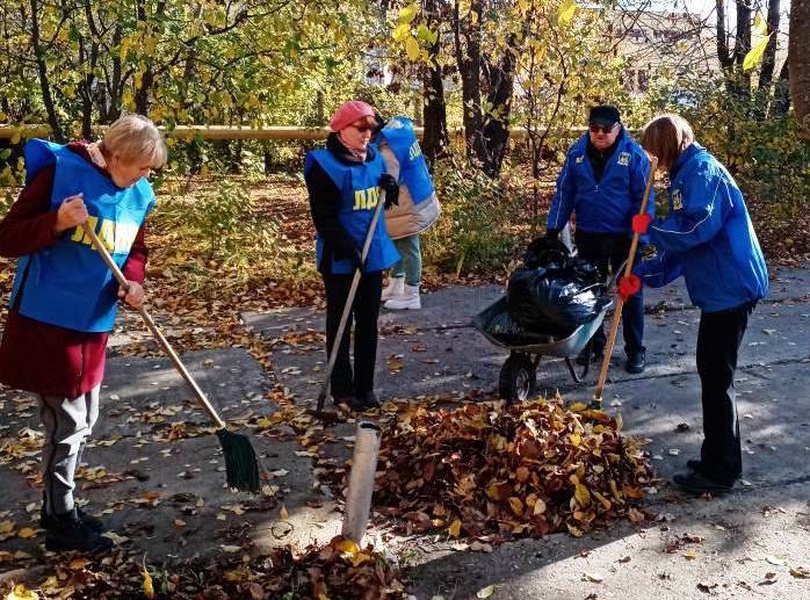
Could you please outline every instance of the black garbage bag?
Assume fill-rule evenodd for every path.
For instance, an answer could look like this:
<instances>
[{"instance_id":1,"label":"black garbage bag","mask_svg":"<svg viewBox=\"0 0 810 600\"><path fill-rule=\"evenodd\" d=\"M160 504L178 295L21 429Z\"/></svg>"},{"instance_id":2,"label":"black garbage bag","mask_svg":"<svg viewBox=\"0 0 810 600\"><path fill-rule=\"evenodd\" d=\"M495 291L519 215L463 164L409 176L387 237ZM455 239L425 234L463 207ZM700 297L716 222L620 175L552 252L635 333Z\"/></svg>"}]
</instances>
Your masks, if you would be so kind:
<instances>
[{"instance_id":1,"label":"black garbage bag","mask_svg":"<svg viewBox=\"0 0 810 600\"><path fill-rule=\"evenodd\" d=\"M559 240L545 237L539 237L532 241L527 248L523 261L525 267L530 268L542 267L552 269L565 269L571 264L572 260L569 249Z\"/></svg>"},{"instance_id":2,"label":"black garbage bag","mask_svg":"<svg viewBox=\"0 0 810 600\"><path fill-rule=\"evenodd\" d=\"M530 245L524 260L525 266L512 274L507 287L507 305L511 316L518 325L530 331L547 333L558 336L596 318L610 300L606 295L598 270L589 262L572 258L560 242L540 238Z\"/></svg>"},{"instance_id":3,"label":"black garbage bag","mask_svg":"<svg viewBox=\"0 0 810 600\"><path fill-rule=\"evenodd\" d=\"M485 324L483 328L486 332L499 340L503 343L509 346L517 346L543 344L553 342L555 337L559 337L556 332L543 332L529 331L514 320L508 310L503 311L491 317Z\"/></svg>"}]
</instances>

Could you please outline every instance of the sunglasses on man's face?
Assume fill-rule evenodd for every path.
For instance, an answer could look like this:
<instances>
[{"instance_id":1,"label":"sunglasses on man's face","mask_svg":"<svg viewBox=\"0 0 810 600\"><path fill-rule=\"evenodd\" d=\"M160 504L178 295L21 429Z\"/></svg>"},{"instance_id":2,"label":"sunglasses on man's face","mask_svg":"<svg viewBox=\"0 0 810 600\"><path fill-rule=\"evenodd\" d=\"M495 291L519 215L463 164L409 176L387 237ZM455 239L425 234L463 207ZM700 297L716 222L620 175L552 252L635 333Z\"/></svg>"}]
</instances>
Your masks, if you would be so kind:
<instances>
[{"instance_id":1,"label":"sunglasses on man's face","mask_svg":"<svg viewBox=\"0 0 810 600\"><path fill-rule=\"evenodd\" d=\"M615 122L613 125L608 126L604 126L596 124L589 124L589 131L595 134L602 133L606 135L611 133L617 125Z\"/></svg>"},{"instance_id":2,"label":"sunglasses on man's face","mask_svg":"<svg viewBox=\"0 0 810 600\"><path fill-rule=\"evenodd\" d=\"M359 126L355 125L351 125L351 127L362 133L374 130L375 126L371 125L364 124Z\"/></svg>"}]
</instances>

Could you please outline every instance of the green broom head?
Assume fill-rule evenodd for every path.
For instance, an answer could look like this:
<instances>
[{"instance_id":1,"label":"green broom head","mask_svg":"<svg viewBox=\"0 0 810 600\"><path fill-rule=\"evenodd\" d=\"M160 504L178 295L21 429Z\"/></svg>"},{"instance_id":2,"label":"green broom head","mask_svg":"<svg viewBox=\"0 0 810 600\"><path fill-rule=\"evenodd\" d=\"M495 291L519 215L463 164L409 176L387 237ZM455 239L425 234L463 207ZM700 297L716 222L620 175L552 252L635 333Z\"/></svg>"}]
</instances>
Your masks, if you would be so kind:
<instances>
[{"instance_id":1,"label":"green broom head","mask_svg":"<svg viewBox=\"0 0 810 600\"><path fill-rule=\"evenodd\" d=\"M242 491L259 492L259 471L257 458L254 450L248 438L244 435L233 433L225 429L221 429L216 432L221 444L226 464L226 473L228 486Z\"/></svg>"}]
</instances>

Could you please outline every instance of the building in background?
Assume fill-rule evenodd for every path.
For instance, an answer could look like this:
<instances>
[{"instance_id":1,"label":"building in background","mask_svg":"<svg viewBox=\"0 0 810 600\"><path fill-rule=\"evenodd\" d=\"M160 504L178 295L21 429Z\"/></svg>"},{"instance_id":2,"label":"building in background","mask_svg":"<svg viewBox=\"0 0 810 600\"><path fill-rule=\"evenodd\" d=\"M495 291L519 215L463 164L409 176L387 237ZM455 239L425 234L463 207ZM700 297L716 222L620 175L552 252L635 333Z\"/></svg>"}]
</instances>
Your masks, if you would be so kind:
<instances>
[{"instance_id":1,"label":"building in background","mask_svg":"<svg viewBox=\"0 0 810 600\"><path fill-rule=\"evenodd\" d=\"M664 80L674 82L685 77L712 77L720 72L720 65L717 59L716 36L713 23L708 18L693 14L658 11L610 11L608 21L608 36L612 40L615 53L625 59L624 82L629 92L636 97L648 93L652 80Z\"/></svg>"},{"instance_id":2,"label":"building in background","mask_svg":"<svg viewBox=\"0 0 810 600\"><path fill-rule=\"evenodd\" d=\"M625 59L624 84L633 96L642 96L649 91L651 83L656 80L675 82L683 78L710 78L720 73L714 26L707 18L696 14L659 11L609 11L608 16L608 36L612 40L614 52Z\"/></svg>"}]
</instances>

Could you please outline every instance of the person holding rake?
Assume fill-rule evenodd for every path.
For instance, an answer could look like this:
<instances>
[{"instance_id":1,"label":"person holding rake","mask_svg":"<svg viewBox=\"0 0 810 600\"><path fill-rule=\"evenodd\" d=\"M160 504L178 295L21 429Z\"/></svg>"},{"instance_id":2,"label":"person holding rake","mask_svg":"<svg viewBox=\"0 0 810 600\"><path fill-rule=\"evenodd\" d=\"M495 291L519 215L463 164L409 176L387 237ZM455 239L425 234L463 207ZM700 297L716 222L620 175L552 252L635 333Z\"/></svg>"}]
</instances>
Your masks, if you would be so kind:
<instances>
[{"instance_id":1,"label":"person holding rake","mask_svg":"<svg viewBox=\"0 0 810 600\"><path fill-rule=\"evenodd\" d=\"M327 356L333 360L329 381L332 399L336 405L344 405L356 412L379 407L374 390L375 367L378 336L377 325L381 301L383 271L398 261L400 257L376 209L384 194L384 208L397 204L398 188L395 178L385 172L385 164L379 152L370 144L372 133L377 126L374 108L362 101L348 101L339 107L330 120L330 132L325 148L307 153L304 170L312 218L316 229L316 252L318 269L322 277L326 294L326 316ZM351 362L349 350L352 319L354 323L354 369ZM356 270L362 274L355 288L353 281ZM369 237L368 255L363 256L363 248ZM352 305L344 320L343 315L347 302Z\"/></svg>"},{"instance_id":2,"label":"person holding rake","mask_svg":"<svg viewBox=\"0 0 810 600\"><path fill-rule=\"evenodd\" d=\"M682 116L665 113L651 120L642 133L642 147L658 159L658 168L669 173L668 208L667 215L652 222L644 215L633 218L634 232L647 233L656 250L655 256L640 262L633 271L647 286L660 287L683 275L690 299L701 311L696 354L697 371L700 378L704 436L699 458L686 462L690 472L676 475L673 482L688 492L721 494L729 491L742 473L741 441L734 385L739 350L751 312L768 291L767 267L742 194L732 176L720 162L696 141L691 126Z\"/></svg>"}]
</instances>

